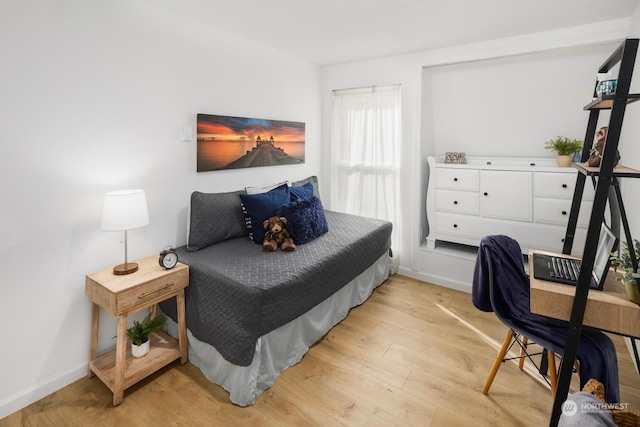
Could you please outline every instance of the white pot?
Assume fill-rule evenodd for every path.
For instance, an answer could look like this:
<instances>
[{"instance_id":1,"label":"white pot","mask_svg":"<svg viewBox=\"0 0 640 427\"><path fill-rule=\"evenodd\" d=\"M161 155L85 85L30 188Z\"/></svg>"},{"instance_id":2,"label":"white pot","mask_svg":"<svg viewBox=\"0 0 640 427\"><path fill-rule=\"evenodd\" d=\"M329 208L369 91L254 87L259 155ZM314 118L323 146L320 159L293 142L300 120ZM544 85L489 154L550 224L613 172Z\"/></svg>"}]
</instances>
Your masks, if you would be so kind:
<instances>
[{"instance_id":1,"label":"white pot","mask_svg":"<svg viewBox=\"0 0 640 427\"><path fill-rule=\"evenodd\" d=\"M141 345L135 345L132 341L131 345L133 358L134 357L142 357L146 355L149 351L150 347L150 339L149 339Z\"/></svg>"}]
</instances>

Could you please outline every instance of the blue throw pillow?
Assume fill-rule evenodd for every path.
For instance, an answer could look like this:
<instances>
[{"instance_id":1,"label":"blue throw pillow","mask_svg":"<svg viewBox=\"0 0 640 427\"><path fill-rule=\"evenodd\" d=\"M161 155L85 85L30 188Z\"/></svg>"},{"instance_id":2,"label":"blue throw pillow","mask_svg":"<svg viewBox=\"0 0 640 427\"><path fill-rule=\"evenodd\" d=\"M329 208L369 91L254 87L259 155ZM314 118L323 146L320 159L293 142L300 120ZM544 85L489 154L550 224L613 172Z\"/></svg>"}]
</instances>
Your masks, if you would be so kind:
<instances>
[{"instance_id":1,"label":"blue throw pillow","mask_svg":"<svg viewBox=\"0 0 640 427\"><path fill-rule=\"evenodd\" d=\"M279 207L276 212L277 216L285 217L288 221L286 227L287 230L293 239L295 244L302 244L310 242L328 231L329 229L323 206L318 197L312 196L312 197L295 201Z\"/></svg>"},{"instance_id":2,"label":"blue throw pillow","mask_svg":"<svg viewBox=\"0 0 640 427\"><path fill-rule=\"evenodd\" d=\"M245 215L245 221L251 240L258 244L262 244L263 242L265 231L262 224L267 219L275 215L279 206L290 202L290 194L288 184L284 184L265 193L249 195L247 194L240 194L240 198L242 203L242 209Z\"/></svg>"},{"instance_id":3,"label":"blue throw pillow","mask_svg":"<svg viewBox=\"0 0 640 427\"><path fill-rule=\"evenodd\" d=\"M314 196L314 191L312 183L307 183L301 186L296 186L290 187L290 195L291 201L297 201L295 200L310 198Z\"/></svg>"},{"instance_id":4,"label":"blue throw pillow","mask_svg":"<svg viewBox=\"0 0 640 427\"><path fill-rule=\"evenodd\" d=\"M319 188L319 184L317 176L309 176L308 178L297 181L292 182L290 186L295 187L301 186L307 183L311 183L313 188L313 195L317 197L320 197Z\"/></svg>"}]
</instances>

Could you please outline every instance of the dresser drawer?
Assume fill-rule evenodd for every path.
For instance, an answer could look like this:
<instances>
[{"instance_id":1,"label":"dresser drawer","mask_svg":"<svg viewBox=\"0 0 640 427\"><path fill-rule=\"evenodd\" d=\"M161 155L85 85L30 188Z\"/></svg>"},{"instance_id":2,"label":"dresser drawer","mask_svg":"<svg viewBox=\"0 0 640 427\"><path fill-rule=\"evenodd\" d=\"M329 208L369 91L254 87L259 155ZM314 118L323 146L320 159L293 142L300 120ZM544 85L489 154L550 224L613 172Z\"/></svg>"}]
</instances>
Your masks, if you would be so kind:
<instances>
[{"instance_id":1,"label":"dresser drawer","mask_svg":"<svg viewBox=\"0 0 640 427\"><path fill-rule=\"evenodd\" d=\"M540 197L554 197L572 199L574 192L576 181L576 173L564 173L542 172L538 172L534 174L534 195ZM594 193L593 184L588 177L585 183L583 196L582 200L593 200Z\"/></svg>"},{"instance_id":2,"label":"dresser drawer","mask_svg":"<svg viewBox=\"0 0 640 427\"><path fill-rule=\"evenodd\" d=\"M475 191L479 190L479 171L477 170L462 169L456 168L436 168L435 173L435 180L436 188Z\"/></svg>"},{"instance_id":3,"label":"dresser drawer","mask_svg":"<svg viewBox=\"0 0 640 427\"><path fill-rule=\"evenodd\" d=\"M534 201L534 221L538 223L545 223L566 226L569 216L571 205L571 200L565 199L536 198Z\"/></svg>"},{"instance_id":4,"label":"dresser drawer","mask_svg":"<svg viewBox=\"0 0 640 427\"><path fill-rule=\"evenodd\" d=\"M479 194L475 192L463 191L459 191L436 189L435 208L438 211L444 211L456 213L475 215L479 215Z\"/></svg>"},{"instance_id":5,"label":"dresser drawer","mask_svg":"<svg viewBox=\"0 0 640 427\"><path fill-rule=\"evenodd\" d=\"M479 238L483 236L482 222L479 217L441 213L436 213L436 232L438 233L469 238Z\"/></svg>"},{"instance_id":6,"label":"dresser drawer","mask_svg":"<svg viewBox=\"0 0 640 427\"><path fill-rule=\"evenodd\" d=\"M571 199L573 196L576 180L576 173L555 173L539 172L534 174L534 196L551 197L555 197Z\"/></svg>"},{"instance_id":7,"label":"dresser drawer","mask_svg":"<svg viewBox=\"0 0 640 427\"><path fill-rule=\"evenodd\" d=\"M541 198L536 197L534 200L534 222L539 223L555 224L557 225L566 226L569 218L572 200L570 199L563 199ZM588 201L583 201L580 206L577 227L587 227L592 206L592 202Z\"/></svg>"}]
</instances>

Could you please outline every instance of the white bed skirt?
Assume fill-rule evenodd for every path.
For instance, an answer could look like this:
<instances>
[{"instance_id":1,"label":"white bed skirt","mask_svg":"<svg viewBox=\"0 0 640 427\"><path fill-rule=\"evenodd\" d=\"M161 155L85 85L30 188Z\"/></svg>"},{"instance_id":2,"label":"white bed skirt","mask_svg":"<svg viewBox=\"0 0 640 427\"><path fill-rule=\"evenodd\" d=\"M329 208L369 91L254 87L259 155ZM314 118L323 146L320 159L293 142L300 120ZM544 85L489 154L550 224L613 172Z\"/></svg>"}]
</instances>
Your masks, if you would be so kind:
<instances>
[{"instance_id":1,"label":"white bed skirt","mask_svg":"<svg viewBox=\"0 0 640 427\"><path fill-rule=\"evenodd\" d=\"M239 366L229 363L218 353L214 347L197 339L187 329L188 343L188 357L190 362L197 366L210 381L221 386L230 393L230 401L240 406L253 405L257 397L275 383L280 372L299 362L310 347L321 338L334 326L346 317L351 308L361 304L370 296L374 289L385 281L389 275L389 256L385 254L366 270L334 294L303 315L257 339L253 362L248 366ZM177 338L177 324L168 318L167 332Z\"/></svg>"}]
</instances>

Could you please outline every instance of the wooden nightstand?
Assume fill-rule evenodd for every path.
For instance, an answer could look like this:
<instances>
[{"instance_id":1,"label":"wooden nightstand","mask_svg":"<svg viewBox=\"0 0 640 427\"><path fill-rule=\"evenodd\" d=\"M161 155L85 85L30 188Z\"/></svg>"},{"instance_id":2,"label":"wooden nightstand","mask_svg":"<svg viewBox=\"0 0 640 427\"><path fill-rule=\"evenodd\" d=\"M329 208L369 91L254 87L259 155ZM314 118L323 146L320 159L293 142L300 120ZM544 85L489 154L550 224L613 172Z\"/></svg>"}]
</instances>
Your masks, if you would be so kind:
<instances>
[{"instance_id":1,"label":"wooden nightstand","mask_svg":"<svg viewBox=\"0 0 640 427\"><path fill-rule=\"evenodd\" d=\"M118 405L122 402L124 390L180 357L183 364L187 362L187 346L184 290L189 284L189 266L179 263L172 270L165 270L158 264L158 256L154 255L137 261L139 265L139 271L128 275L114 275L111 268L86 276L85 294L92 301L89 376L97 375L114 393L113 404ZM177 299L177 308L179 337L178 341L162 331L157 331L151 335L151 348L149 353L141 358L134 358L126 340L127 318L131 313L150 307L155 316L158 303L175 296ZM117 318L117 336L116 347L98 356L99 313L101 308Z\"/></svg>"}]
</instances>

